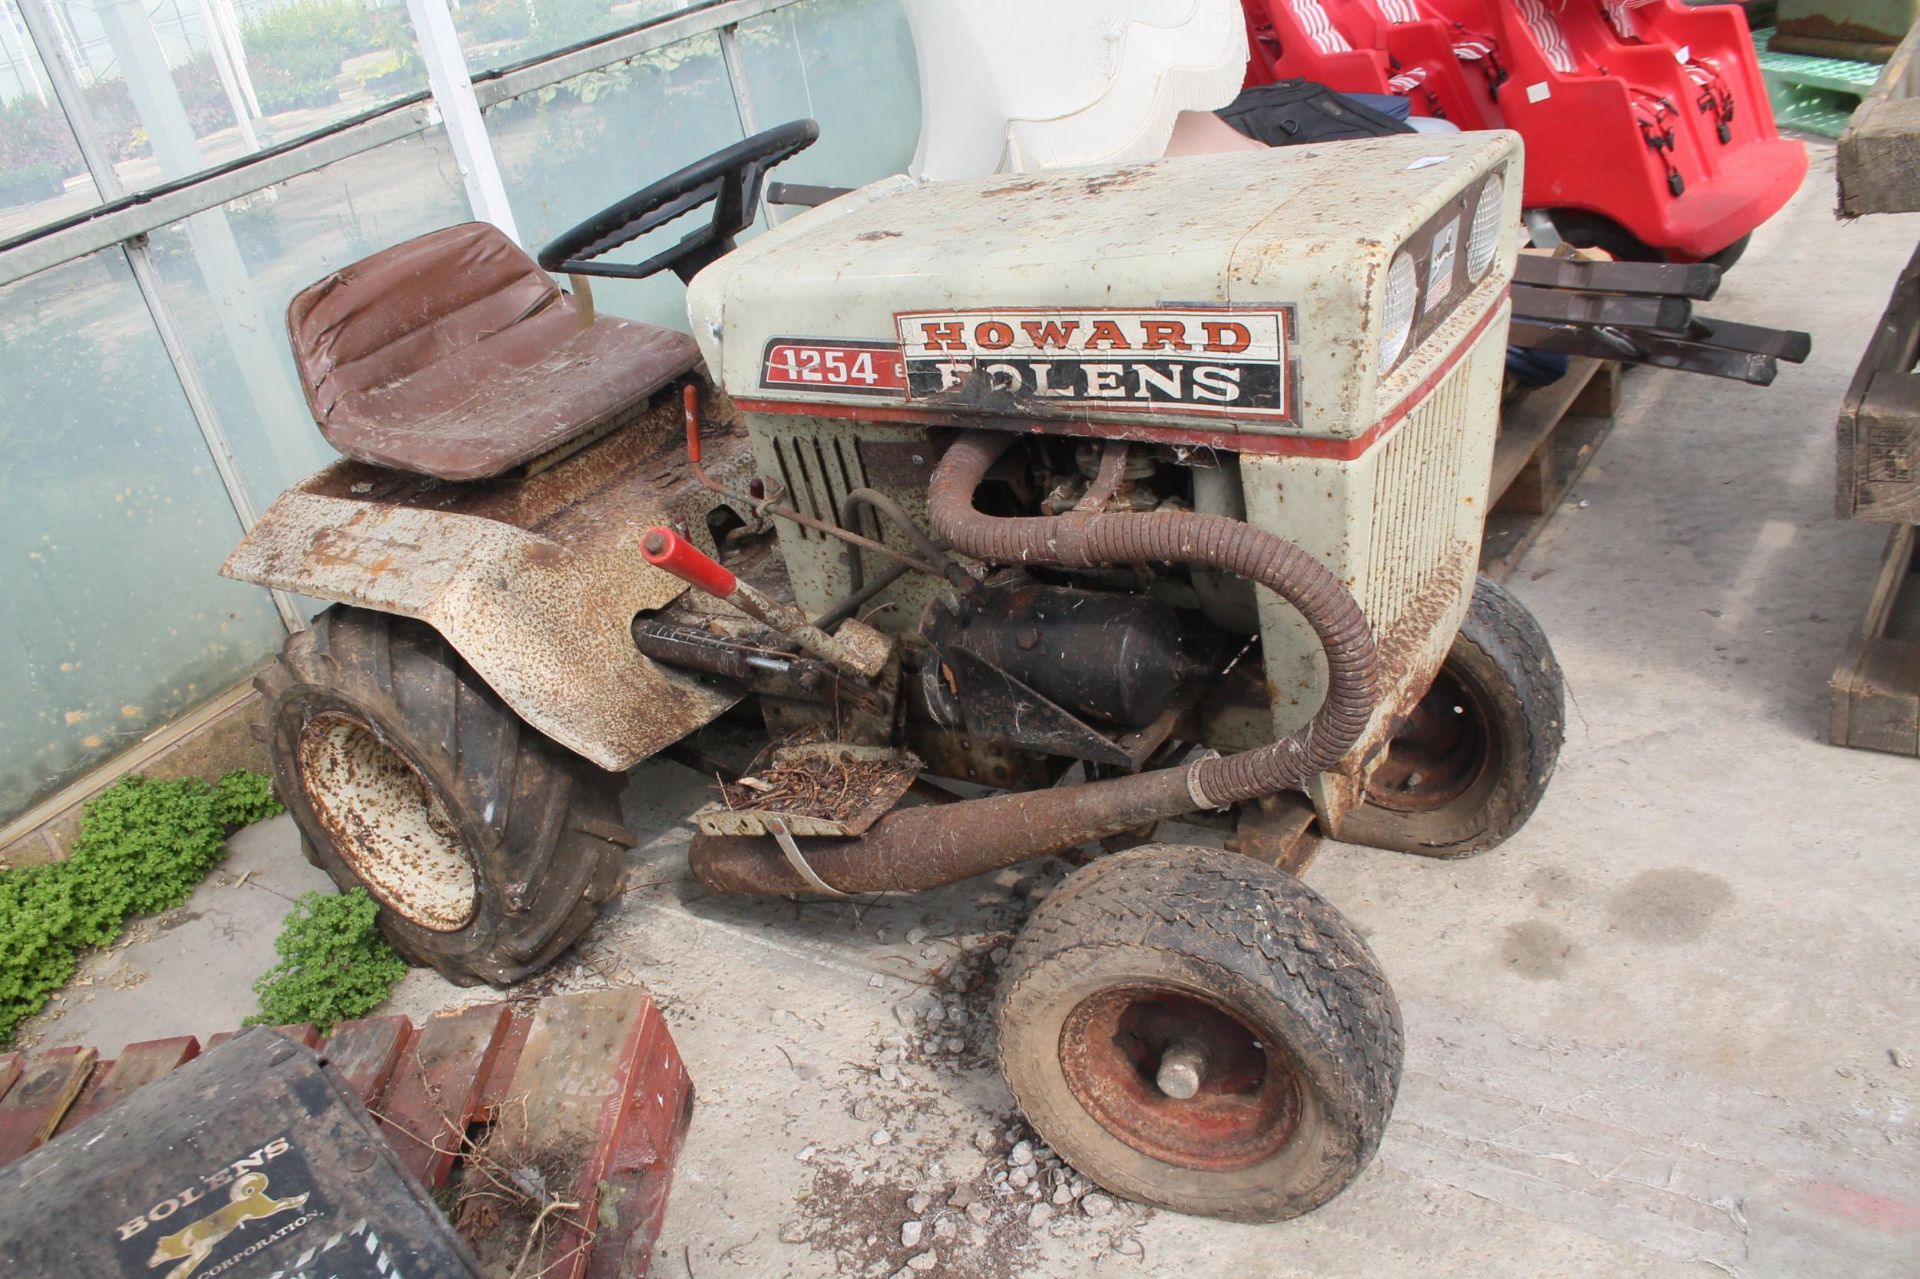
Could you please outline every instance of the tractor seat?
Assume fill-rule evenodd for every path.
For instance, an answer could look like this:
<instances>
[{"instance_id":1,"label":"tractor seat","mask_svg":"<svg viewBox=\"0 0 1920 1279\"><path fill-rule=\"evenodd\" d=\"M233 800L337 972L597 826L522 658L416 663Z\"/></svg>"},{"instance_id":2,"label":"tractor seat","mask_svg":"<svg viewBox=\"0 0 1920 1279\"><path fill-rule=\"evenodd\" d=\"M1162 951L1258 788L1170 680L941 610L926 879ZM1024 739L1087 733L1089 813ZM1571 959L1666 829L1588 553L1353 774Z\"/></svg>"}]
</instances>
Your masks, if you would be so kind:
<instances>
[{"instance_id":1,"label":"tractor seat","mask_svg":"<svg viewBox=\"0 0 1920 1279\"><path fill-rule=\"evenodd\" d=\"M456 482L495 477L645 406L653 392L699 363L694 340L678 331L596 314L579 299L562 291L531 257L492 224L469 223L436 231L381 251L328 276L295 296L288 309L288 330L303 389L319 430L339 453L360 461Z\"/></svg>"}]
</instances>

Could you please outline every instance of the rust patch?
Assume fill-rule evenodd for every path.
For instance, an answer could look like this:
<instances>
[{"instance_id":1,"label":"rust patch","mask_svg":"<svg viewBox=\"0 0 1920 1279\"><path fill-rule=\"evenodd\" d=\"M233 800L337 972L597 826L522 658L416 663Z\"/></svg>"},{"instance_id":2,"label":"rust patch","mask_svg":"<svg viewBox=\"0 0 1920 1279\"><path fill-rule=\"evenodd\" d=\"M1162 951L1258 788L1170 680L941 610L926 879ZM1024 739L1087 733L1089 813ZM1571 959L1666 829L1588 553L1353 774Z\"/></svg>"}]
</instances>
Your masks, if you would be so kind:
<instances>
[{"instance_id":1,"label":"rust patch","mask_svg":"<svg viewBox=\"0 0 1920 1279\"><path fill-rule=\"evenodd\" d=\"M679 527L705 552L714 550L706 517L726 501L701 488L681 462L678 405L665 395L616 430L545 469L479 485L455 484L352 462L337 463L291 489L273 504L221 570L230 577L419 619L434 627L527 723L605 769L623 770L722 713L739 695L653 663L635 648L629 629L635 614L667 606L687 589L679 580L647 564L639 546L644 530L659 523ZM710 469L742 489L754 468L745 436L722 419L707 434Z\"/></svg>"},{"instance_id":2,"label":"rust patch","mask_svg":"<svg viewBox=\"0 0 1920 1279\"><path fill-rule=\"evenodd\" d=\"M1147 166L1131 165L1103 174L1085 179L1084 188L1087 195L1098 195L1107 191L1132 185L1149 175L1151 171Z\"/></svg>"}]
</instances>

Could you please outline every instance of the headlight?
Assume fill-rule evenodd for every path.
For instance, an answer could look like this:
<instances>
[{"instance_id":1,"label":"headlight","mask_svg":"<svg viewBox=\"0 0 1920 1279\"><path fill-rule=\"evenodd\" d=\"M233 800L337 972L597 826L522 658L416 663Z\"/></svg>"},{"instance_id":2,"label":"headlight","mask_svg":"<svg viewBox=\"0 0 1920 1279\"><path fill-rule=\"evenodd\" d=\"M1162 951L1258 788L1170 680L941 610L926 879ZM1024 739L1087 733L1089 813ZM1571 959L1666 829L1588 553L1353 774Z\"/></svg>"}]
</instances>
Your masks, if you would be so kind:
<instances>
[{"instance_id":1,"label":"headlight","mask_svg":"<svg viewBox=\"0 0 1920 1279\"><path fill-rule=\"evenodd\" d=\"M1467 270L1470 281L1476 282L1483 277L1491 265L1500 243L1504 200L1504 182L1497 171L1489 176L1481 188L1471 226L1467 255Z\"/></svg>"},{"instance_id":2,"label":"headlight","mask_svg":"<svg viewBox=\"0 0 1920 1279\"><path fill-rule=\"evenodd\" d=\"M1404 351L1413 326L1418 292L1415 263L1411 255L1403 250L1391 261L1387 275L1385 308L1382 320L1379 371L1384 374L1396 361Z\"/></svg>"}]
</instances>

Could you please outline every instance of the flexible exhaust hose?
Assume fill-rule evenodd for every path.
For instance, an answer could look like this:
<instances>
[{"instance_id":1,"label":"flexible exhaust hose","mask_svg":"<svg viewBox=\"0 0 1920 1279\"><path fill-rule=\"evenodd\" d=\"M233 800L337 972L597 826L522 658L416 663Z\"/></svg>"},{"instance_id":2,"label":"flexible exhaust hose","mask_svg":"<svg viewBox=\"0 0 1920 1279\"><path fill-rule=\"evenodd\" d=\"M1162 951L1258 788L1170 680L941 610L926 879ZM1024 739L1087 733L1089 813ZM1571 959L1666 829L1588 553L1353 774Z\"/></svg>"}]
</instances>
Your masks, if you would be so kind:
<instances>
[{"instance_id":1,"label":"flexible exhaust hose","mask_svg":"<svg viewBox=\"0 0 1920 1279\"><path fill-rule=\"evenodd\" d=\"M962 436L946 452L932 477L928 512L936 533L957 551L994 563L1089 568L1121 563L1179 563L1231 572L1275 591L1301 614L1321 642L1328 665L1328 690L1319 710L1306 726L1278 742L1226 757L1205 759L1195 766L1194 788L1218 807L1292 789L1336 763L1360 737L1374 709L1378 654L1368 622L1352 596L1322 564L1293 543L1241 521L1191 512L1065 514L1049 517L994 517L974 509L974 494L991 467L1017 437L1005 432L973 431Z\"/></svg>"},{"instance_id":2,"label":"flexible exhaust hose","mask_svg":"<svg viewBox=\"0 0 1920 1279\"><path fill-rule=\"evenodd\" d=\"M1335 764L1358 739L1372 713L1377 659L1372 633L1358 606L1328 570L1295 545L1237 520L1191 513L1066 514L1053 517L994 517L974 510L973 495L989 469L1016 436L973 431L951 445L932 478L929 509L936 532L956 550L987 561L1080 567L1142 562L1186 563L1236 573L1277 592L1302 614L1324 646L1330 675L1327 697L1309 725L1278 742L1223 758L1065 788L997 795L952 804L894 810L861 836L847 840L809 839L802 853L813 876L844 894L925 890L1161 820L1291 789ZM814 891L808 880L767 837L696 835L689 864L700 881L720 892L787 894Z\"/></svg>"}]
</instances>

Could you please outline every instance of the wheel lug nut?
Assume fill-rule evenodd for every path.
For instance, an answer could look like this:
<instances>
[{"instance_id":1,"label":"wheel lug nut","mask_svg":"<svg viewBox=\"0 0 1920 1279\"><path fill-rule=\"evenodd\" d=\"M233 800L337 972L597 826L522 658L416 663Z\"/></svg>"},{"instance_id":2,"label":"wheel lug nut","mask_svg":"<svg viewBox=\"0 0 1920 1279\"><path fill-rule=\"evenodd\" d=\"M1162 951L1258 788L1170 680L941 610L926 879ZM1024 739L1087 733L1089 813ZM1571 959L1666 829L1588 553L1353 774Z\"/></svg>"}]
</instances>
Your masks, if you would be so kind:
<instances>
[{"instance_id":1,"label":"wheel lug nut","mask_svg":"<svg viewBox=\"0 0 1920 1279\"><path fill-rule=\"evenodd\" d=\"M1156 1084L1164 1095L1177 1100L1188 1100L1197 1095L1204 1079L1207 1058L1198 1047L1190 1044L1177 1044L1168 1049L1162 1056L1156 1075Z\"/></svg>"}]
</instances>

